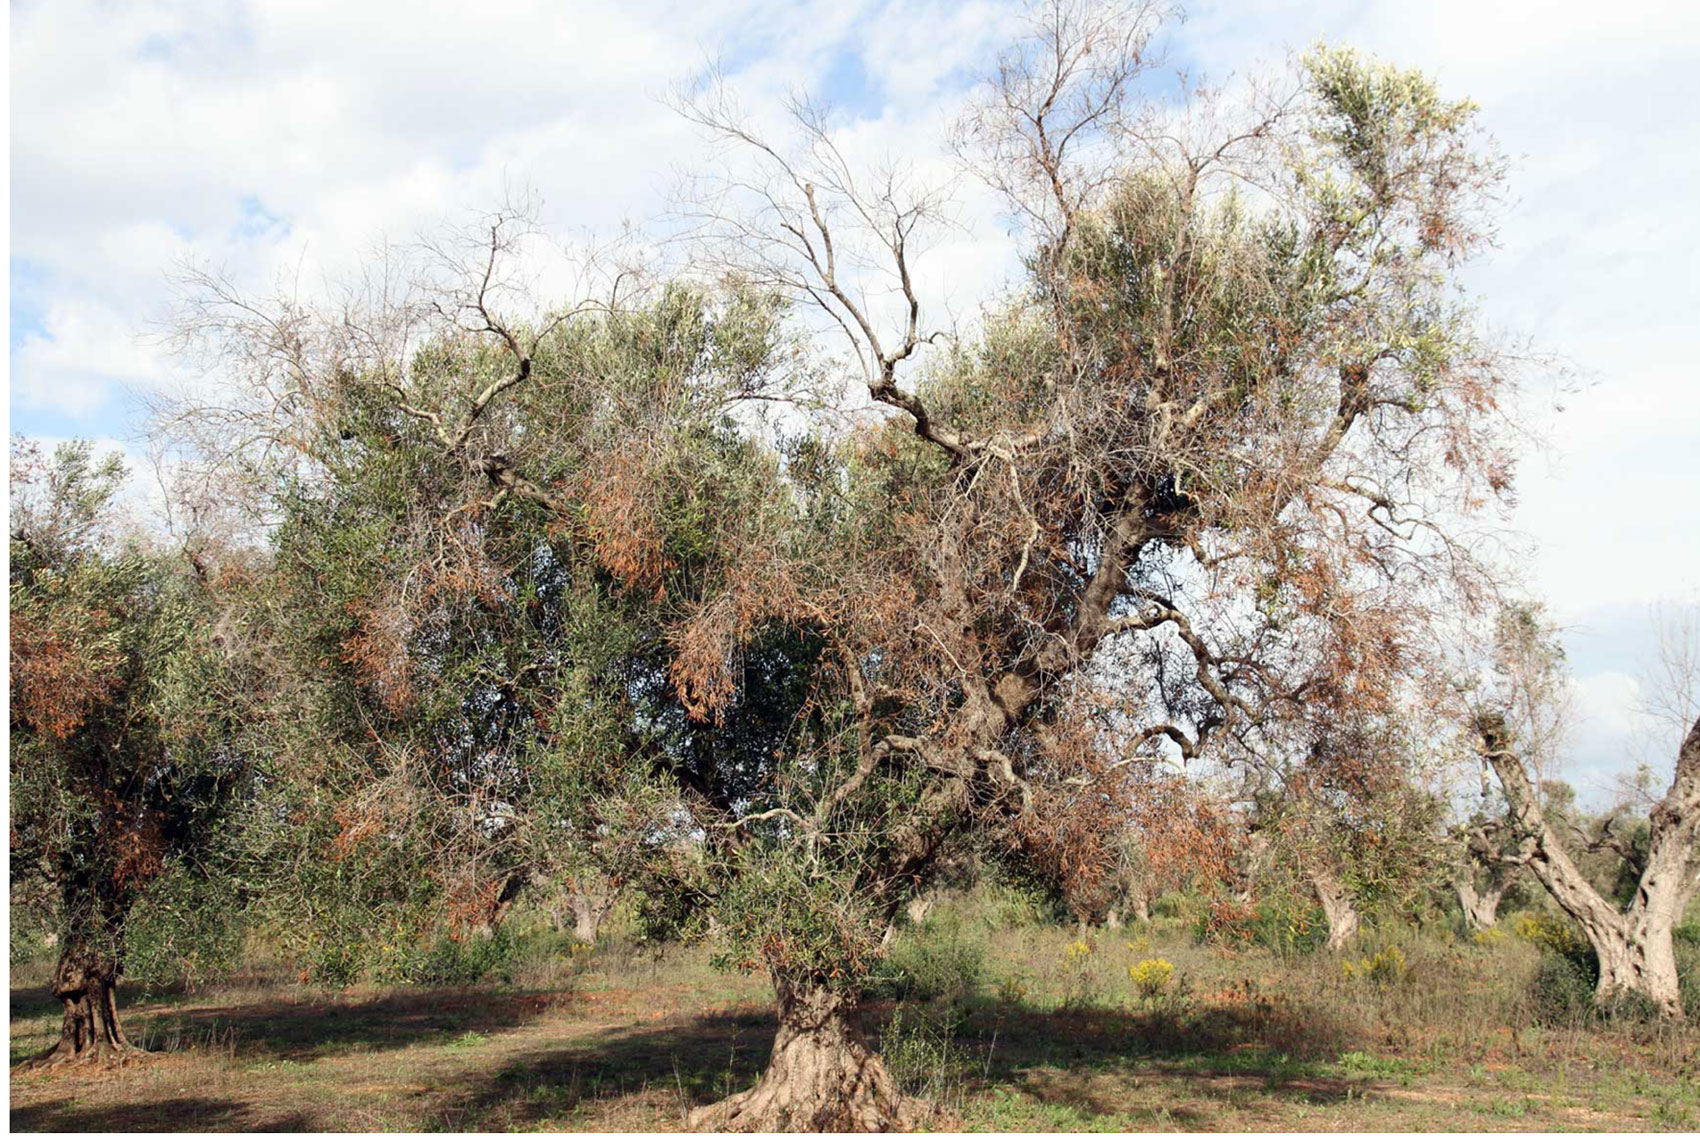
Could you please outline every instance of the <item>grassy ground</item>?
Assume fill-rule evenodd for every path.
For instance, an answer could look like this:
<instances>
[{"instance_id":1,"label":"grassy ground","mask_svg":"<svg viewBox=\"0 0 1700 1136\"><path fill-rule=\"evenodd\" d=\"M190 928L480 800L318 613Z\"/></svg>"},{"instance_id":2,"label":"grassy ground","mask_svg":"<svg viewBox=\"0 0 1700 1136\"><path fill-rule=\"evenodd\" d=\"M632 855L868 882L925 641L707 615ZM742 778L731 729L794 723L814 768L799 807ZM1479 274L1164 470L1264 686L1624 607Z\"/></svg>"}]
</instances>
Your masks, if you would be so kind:
<instances>
[{"instance_id":1,"label":"grassy ground","mask_svg":"<svg viewBox=\"0 0 1700 1136\"><path fill-rule=\"evenodd\" d=\"M1534 951L1512 940L1479 946L1410 939L1371 976L1365 954L1347 974L1338 959L1201 948L1178 928L1083 937L1053 926L989 929L944 919L909 941L914 973L924 975L930 958L983 960L978 978L957 991L908 986L903 1005L876 999L864 1009L863 1032L882 1039L898 1073L967 1129L1066 1130L1165 1129L1445 1130L1690 1129L1700 1123L1700 1031L1652 1025L1535 1028L1523 999ZM764 982L711 970L701 948L641 954L616 946L540 982L462 990L324 990L261 976L203 991L131 998L125 1021L154 1054L93 1079L69 1071L25 1072L12 1079L11 1126L23 1130L678 1129L685 1109L749 1085L760 1072L774 1029ZM13 973L11 1046L13 1065L51 1042L59 1019L41 973ZM1151 991L1136 992L1128 967L1158 958L1174 968L1147 967Z\"/></svg>"}]
</instances>

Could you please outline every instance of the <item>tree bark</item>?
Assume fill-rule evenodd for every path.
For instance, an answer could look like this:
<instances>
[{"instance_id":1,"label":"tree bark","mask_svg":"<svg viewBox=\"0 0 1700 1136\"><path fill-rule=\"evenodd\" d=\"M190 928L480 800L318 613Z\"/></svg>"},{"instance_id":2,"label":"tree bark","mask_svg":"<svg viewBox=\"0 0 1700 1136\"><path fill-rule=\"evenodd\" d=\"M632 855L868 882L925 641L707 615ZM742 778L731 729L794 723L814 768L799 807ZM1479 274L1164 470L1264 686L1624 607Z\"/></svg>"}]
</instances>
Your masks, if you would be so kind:
<instances>
[{"instance_id":1,"label":"tree bark","mask_svg":"<svg viewBox=\"0 0 1700 1136\"><path fill-rule=\"evenodd\" d=\"M1273 849L1269 836L1264 831L1253 831L1248 836L1237 860L1238 887L1233 896L1240 903L1249 904L1255 901L1257 887L1268 867Z\"/></svg>"},{"instance_id":2,"label":"tree bark","mask_svg":"<svg viewBox=\"0 0 1700 1136\"><path fill-rule=\"evenodd\" d=\"M575 894L569 900L574 916L573 937L582 943L594 943L598 935L601 918L601 914L590 900L583 895Z\"/></svg>"},{"instance_id":3,"label":"tree bark","mask_svg":"<svg viewBox=\"0 0 1700 1136\"><path fill-rule=\"evenodd\" d=\"M902 1094L884 1062L852 1037L847 1016L852 1005L847 995L817 982L775 978L780 1023L767 1067L756 1086L719 1102L692 1111L687 1120L693 1130L847 1132L911 1131L925 1118L921 1103Z\"/></svg>"},{"instance_id":4,"label":"tree bark","mask_svg":"<svg viewBox=\"0 0 1700 1136\"><path fill-rule=\"evenodd\" d=\"M911 897L903 907L911 928L917 928L922 925L936 898L936 893L928 892ZM889 947L895 939L900 927L900 920L894 917L887 920L881 939L881 949Z\"/></svg>"},{"instance_id":5,"label":"tree bark","mask_svg":"<svg viewBox=\"0 0 1700 1136\"><path fill-rule=\"evenodd\" d=\"M587 884L576 880L569 887L568 902L574 916L573 938L588 944L594 944L598 937L601 923L613 906L618 896L614 889L597 884Z\"/></svg>"},{"instance_id":6,"label":"tree bark","mask_svg":"<svg viewBox=\"0 0 1700 1136\"><path fill-rule=\"evenodd\" d=\"M1679 983L1669 922L1619 917L1596 926L1584 925L1584 931L1596 955L1601 970L1595 1000L1607 1005L1627 994L1648 998L1665 1017L1682 1017Z\"/></svg>"},{"instance_id":7,"label":"tree bark","mask_svg":"<svg viewBox=\"0 0 1700 1136\"><path fill-rule=\"evenodd\" d=\"M1510 874L1496 875L1483 890L1478 891L1474 885L1474 881L1468 878L1460 878L1455 885L1467 928L1473 931L1487 930L1496 927L1498 907L1514 882Z\"/></svg>"},{"instance_id":8,"label":"tree bark","mask_svg":"<svg viewBox=\"0 0 1700 1136\"><path fill-rule=\"evenodd\" d=\"M128 1041L118 1017L115 995L119 967L111 956L86 945L68 941L56 967L51 988L53 995L63 1003L62 1035L54 1047L37 1059L39 1064L55 1064L74 1061L121 1061L142 1051Z\"/></svg>"},{"instance_id":9,"label":"tree bark","mask_svg":"<svg viewBox=\"0 0 1700 1136\"><path fill-rule=\"evenodd\" d=\"M1620 911L1598 894L1569 857L1546 818L1502 716L1490 714L1477 719L1485 756L1504 789L1512 825L1523 843L1523 855L1538 880L1581 927L1600 964L1596 1002L1607 1006L1629 993L1647 998L1665 1017L1683 1018L1672 938L1675 922L1700 886L1700 857L1696 857L1695 836L1700 823L1700 720L1696 720L1683 741L1670 791L1652 810L1648 858L1635 894L1625 910Z\"/></svg>"},{"instance_id":10,"label":"tree bark","mask_svg":"<svg viewBox=\"0 0 1700 1136\"><path fill-rule=\"evenodd\" d=\"M1355 941L1361 925L1360 917L1346 888L1331 871L1313 868L1310 874L1313 886L1323 909L1329 928L1327 949L1336 953L1344 950Z\"/></svg>"}]
</instances>

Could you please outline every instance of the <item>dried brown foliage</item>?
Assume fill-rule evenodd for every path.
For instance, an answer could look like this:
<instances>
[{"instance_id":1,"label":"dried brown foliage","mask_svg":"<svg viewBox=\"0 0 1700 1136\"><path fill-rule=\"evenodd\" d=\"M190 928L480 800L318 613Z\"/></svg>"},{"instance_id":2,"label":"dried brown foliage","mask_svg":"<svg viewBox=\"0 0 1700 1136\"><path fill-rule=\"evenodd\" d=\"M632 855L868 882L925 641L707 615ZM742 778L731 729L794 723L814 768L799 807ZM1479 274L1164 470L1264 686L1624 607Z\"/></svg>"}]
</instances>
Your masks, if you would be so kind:
<instances>
[{"instance_id":1,"label":"dried brown foliage","mask_svg":"<svg viewBox=\"0 0 1700 1136\"><path fill-rule=\"evenodd\" d=\"M93 707L106 700L118 684L121 656L106 635L112 623L108 613L99 609L83 609L69 604L17 605L13 609L10 622L10 655L13 713L25 719L32 727L63 741L70 738Z\"/></svg>"}]
</instances>

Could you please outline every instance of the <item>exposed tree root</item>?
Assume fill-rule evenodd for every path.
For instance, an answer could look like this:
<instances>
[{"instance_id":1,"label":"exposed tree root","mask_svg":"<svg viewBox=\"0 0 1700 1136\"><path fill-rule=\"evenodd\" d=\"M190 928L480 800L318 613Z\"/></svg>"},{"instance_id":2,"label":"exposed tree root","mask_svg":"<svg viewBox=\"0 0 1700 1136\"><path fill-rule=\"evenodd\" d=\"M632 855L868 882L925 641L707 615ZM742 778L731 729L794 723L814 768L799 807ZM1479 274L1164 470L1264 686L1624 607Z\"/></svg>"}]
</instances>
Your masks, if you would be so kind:
<instances>
[{"instance_id":1,"label":"exposed tree root","mask_svg":"<svg viewBox=\"0 0 1700 1136\"><path fill-rule=\"evenodd\" d=\"M63 1003L64 1014L60 1039L51 1049L19 1066L19 1072L73 1066L99 1068L122 1065L147 1053L130 1043L119 1020L116 1002L116 965L90 952L66 948L56 969L51 992Z\"/></svg>"},{"instance_id":2,"label":"exposed tree root","mask_svg":"<svg viewBox=\"0 0 1700 1136\"><path fill-rule=\"evenodd\" d=\"M14 1075L74 1068L93 1070L116 1068L152 1056L150 1052L127 1042L120 1045L103 1043L87 1046L79 1050L62 1039L51 1048L18 1064L13 1071Z\"/></svg>"},{"instance_id":3,"label":"exposed tree root","mask_svg":"<svg viewBox=\"0 0 1700 1136\"><path fill-rule=\"evenodd\" d=\"M874 1132L916 1130L933 1112L924 1102L903 1095L883 1061L848 1034L841 1001L833 994L818 990L798 993L781 992L781 1024L767 1068L756 1087L691 1112L686 1122L697 1131Z\"/></svg>"}]
</instances>

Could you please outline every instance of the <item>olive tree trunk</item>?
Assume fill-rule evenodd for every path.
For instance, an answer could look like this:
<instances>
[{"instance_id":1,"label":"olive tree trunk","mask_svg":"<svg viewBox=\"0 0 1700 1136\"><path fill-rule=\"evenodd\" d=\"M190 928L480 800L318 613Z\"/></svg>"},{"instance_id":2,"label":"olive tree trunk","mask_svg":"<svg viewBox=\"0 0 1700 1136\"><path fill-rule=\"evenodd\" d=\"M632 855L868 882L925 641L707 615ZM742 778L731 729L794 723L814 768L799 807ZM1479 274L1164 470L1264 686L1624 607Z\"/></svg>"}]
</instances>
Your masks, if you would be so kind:
<instances>
[{"instance_id":1,"label":"olive tree trunk","mask_svg":"<svg viewBox=\"0 0 1700 1136\"><path fill-rule=\"evenodd\" d=\"M937 892L926 892L917 895L908 900L903 909L907 917L909 926L916 929L922 926L937 897ZM894 917L887 920L881 941L882 948L889 947L894 940L900 927L899 919Z\"/></svg>"},{"instance_id":2,"label":"olive tree trunk","mask_svg":"<svg viewBox=\"0 0 1700 1136\"><path fill-rule=\"evenodd\" d=\"M845 1132L909 1131L923 1118L920 1103L903 1095L883 1061L853 1037L848 1016L854 1005L847 994L818 982L775 978L779 1023L769 1063L755 1087L692 1112L687 1121L694 1130Z\"/></svg>"},{"instance_id":3,"label":"olive tree trunk","mask_svg":"<svg viewBox=\"0 0 1700 1136\"><path fill-rule=\"evenodd\" d=\"M1478 891L1472 879L1463 877L1456 881L1456 890L1466 925L1472 932L1494 928L1497 924L1498 908L1515 881L1510 874L1497 875L1482 889Z\"/></svg>"},{"instance_id":4,"label":"olive tree trunk","mask_svg":"<svg viewBox=\"0 0 1700 1136\"><path fill-rule=\"evenodd\" d=\"M54 1047L37 1060L43 1065L74 1061L120 1061L140 1051L126 1037L119 1019L115 996L119 967L111 954L68 939L54 973L51 991L63 1004L62 1033Z\"/></svg>"},{"instance_id":5,"label":"olive tree trunk","mask_svg":"<svg viewBox=\"0 0 1700 1136\"><path fill-rule=\"evenodd\" d=\"M1683 1013L1671 934L1689 899L1700 889L1700 858L1696 854L1696 832L1700 827L1700 718L1688 731L1680 749L1672 786L1651 812L1649 854L1633 898L1623 911L1602 898L1577 868L1548 823L1521 759L1515 754L1510 730L1502 715L1482 715L1477 722L1485 757L1505 790L1510 821L1523 844L1521 857L1559 905L1579 923L1600 964L1596 1001L1608 1005L1628 993L1646 998L1666 1017L1681 1018Z\"/></svg>"},{"instance_id":6,"label":"olive tree trunk","mask_svg":"<svg viewBox=\"0 0 1700 1136\"><path fill-rule=\"evenodd\" d=\"M1309 875L1329 926L1327 949L1334 952L1344 951L1356 940L1361 924L1360 916L1347 889L1332 871L1321 868L1312 868Z\"/></svg>"},{"instance_id":7,"label":"olive tree trunk","mask_svg":"<svg viewBox=\"0 0 1700 1136\"><path fill-rule=\"evenodd\" d=\"M573 933L575 940L592 945L598 939L601 924L618 899L618 890L601 880L573 879L568 890L568 904L574 916Z\"/></svg>"}]
</instances>

